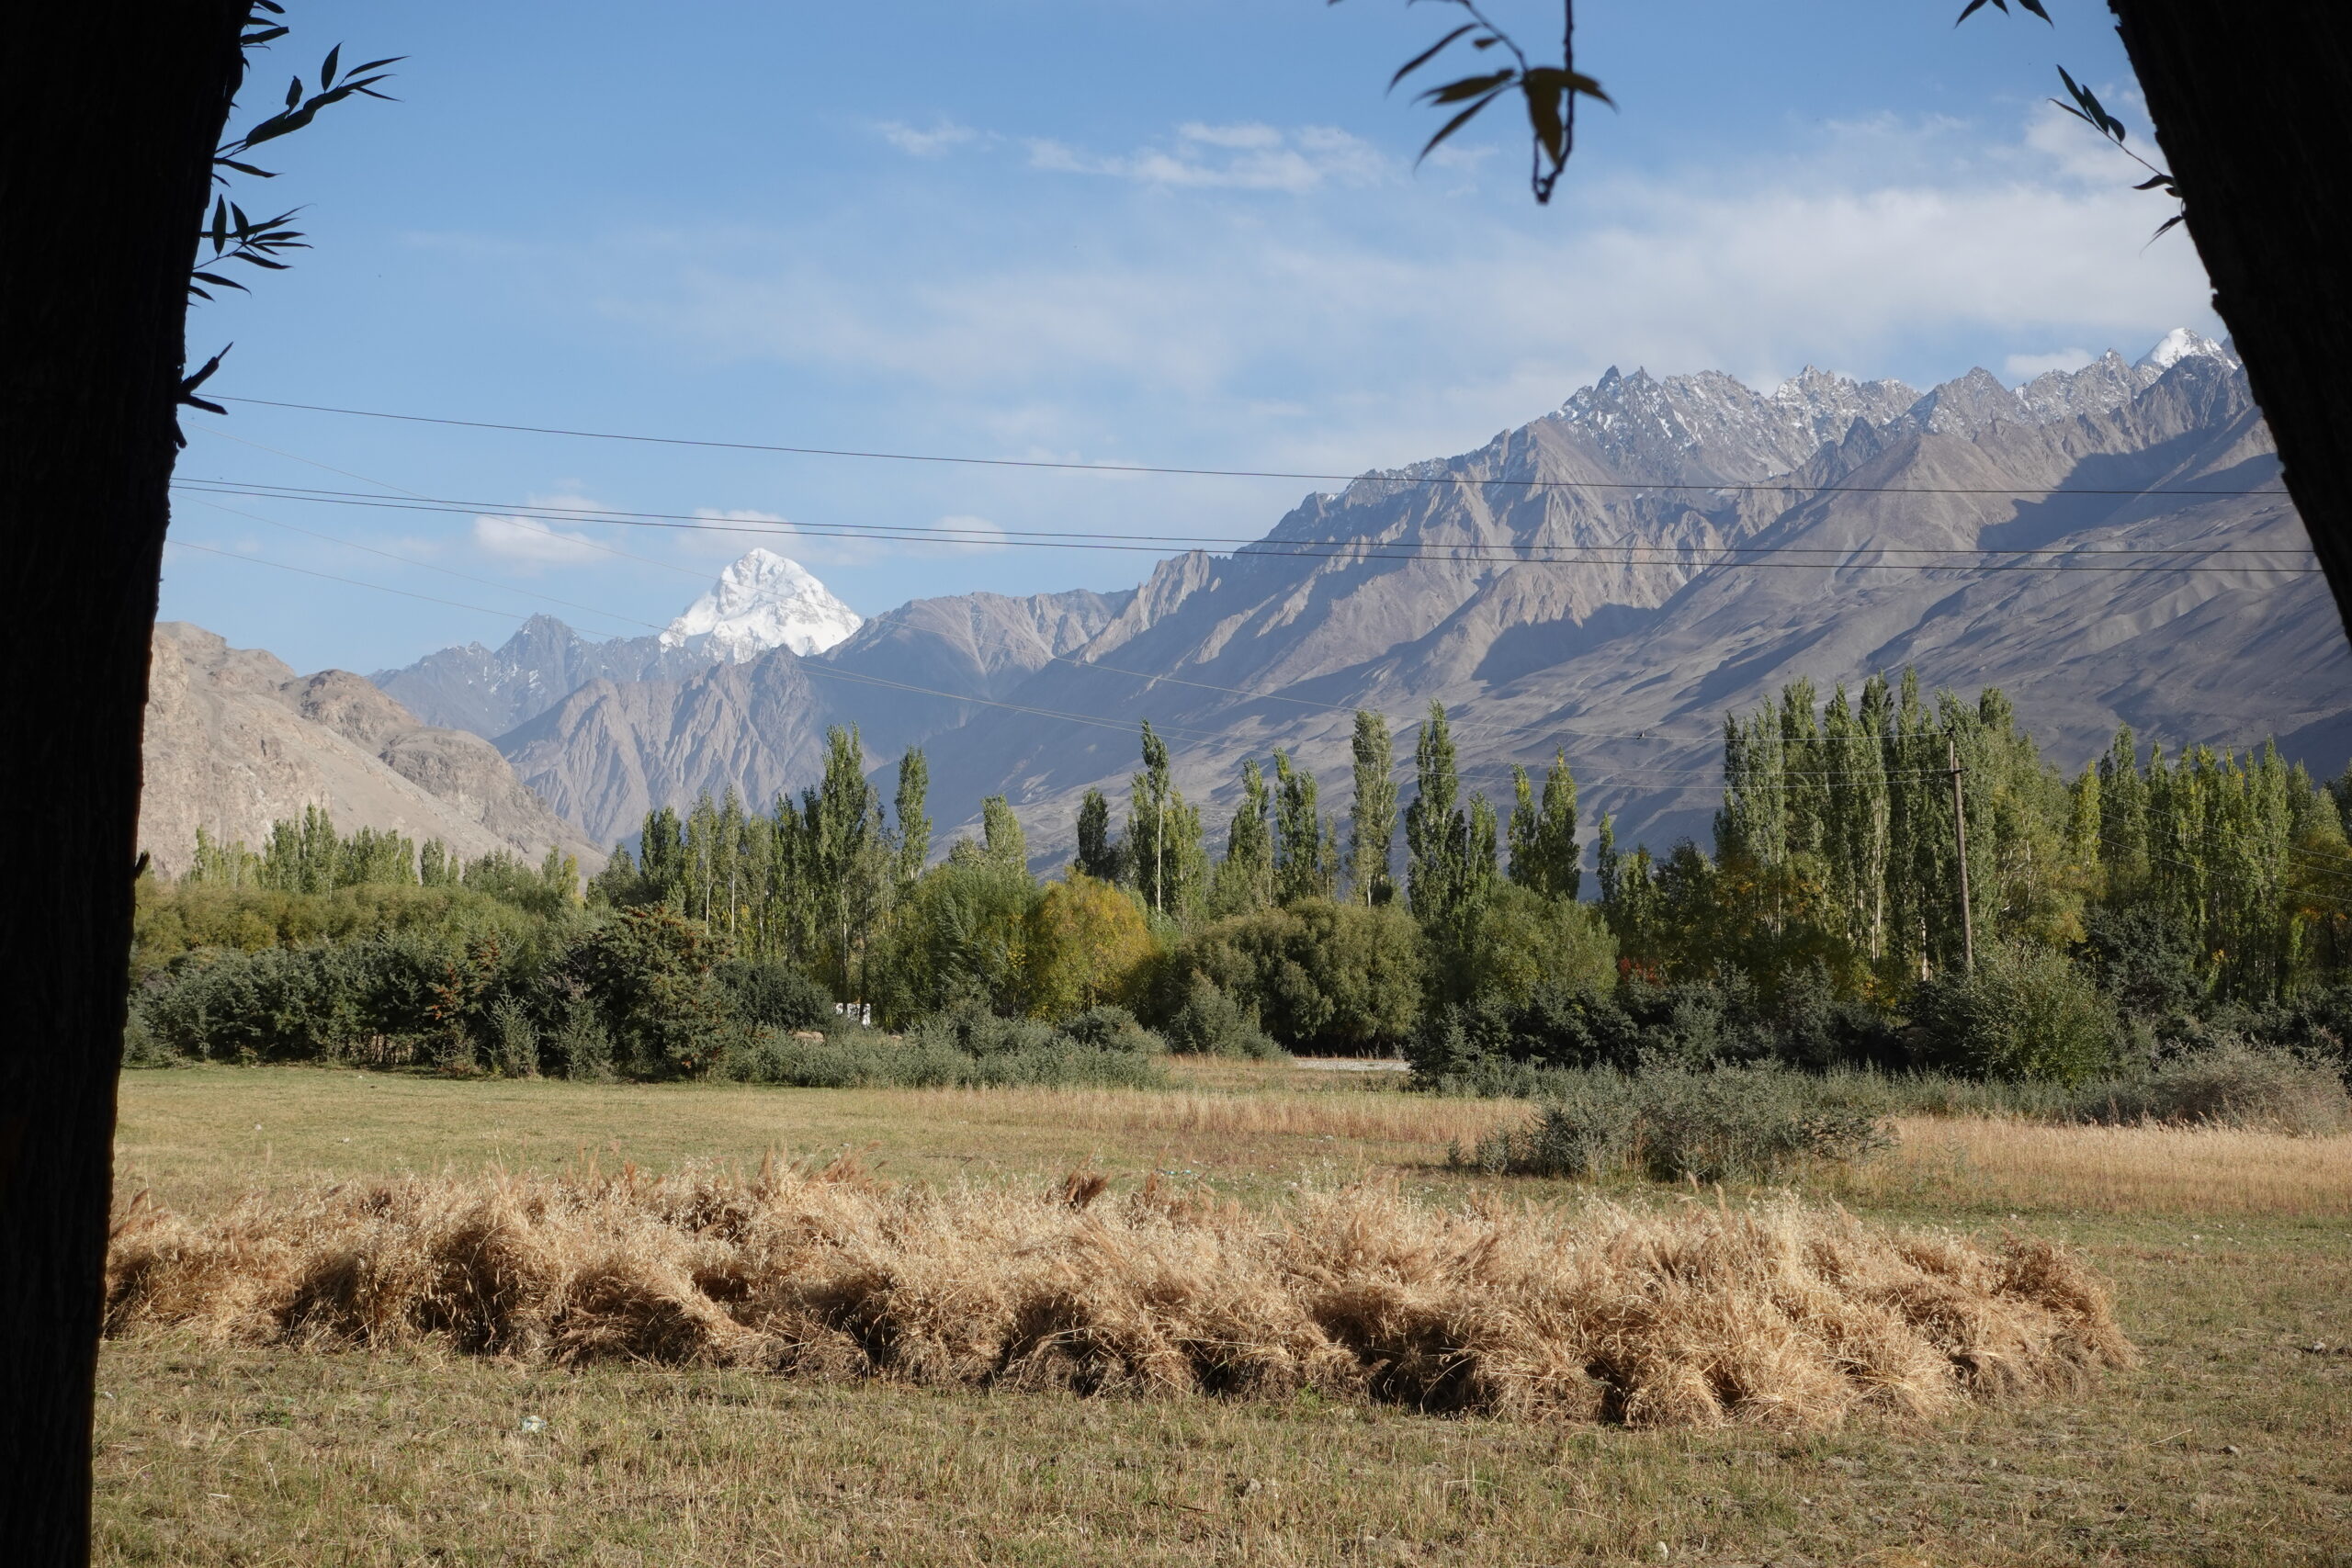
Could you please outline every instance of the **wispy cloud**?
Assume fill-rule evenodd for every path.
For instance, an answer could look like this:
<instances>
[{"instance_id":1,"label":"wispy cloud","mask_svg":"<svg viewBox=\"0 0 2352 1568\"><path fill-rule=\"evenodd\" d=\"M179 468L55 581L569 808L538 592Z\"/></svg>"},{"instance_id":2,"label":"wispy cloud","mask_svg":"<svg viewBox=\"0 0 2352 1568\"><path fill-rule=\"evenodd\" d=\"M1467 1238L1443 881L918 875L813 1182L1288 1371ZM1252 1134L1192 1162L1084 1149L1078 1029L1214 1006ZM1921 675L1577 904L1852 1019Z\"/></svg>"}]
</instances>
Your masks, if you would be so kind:
<instances>
[{"instance_id":1,"label":"wispy cloud","mask_svg":"<svg viewBox=\"0 0 2352 1568\"><path fill-rule=\"evenodd\" d=\"M941 118L926 130L895 120L879 122L874 129L888 144L910 156L920 158L939 157L956 148L993 138L969 127Z\"/></svg>"},{"instance_id":2,"label":"wispy cloud","mask_svg":"<svg viewBox=\"0 0 2352 1568\"><path fill-rule=\"evenodd\" d=\"M484 514L474 517L470 538L479 550L526 573L548 566L590 564L610 561L613 558L598 542L580 531L568 531L536 516ZM530 498L532 507L593 509L593 504L573 494Z\"/></svg>"},{"instance_id":3,"label":"wispy cloud","mask_svg":"<svg viewBox=\"0 0 2352 1568\"><path fill-rule=\"evenodd\" d=\"M1394 162L1367 141L1335 128L1311 127L1285 130L1261 123L1216 125L1190 121L1178 127L1170 141L1127 153L1106 154L1081 150L1056 141L1034 138L1027 142L1031 166L1044 171L1111 176L1147 186L1275 191L1302 194L1330 185L1367 185L1396 175Z\"/></svg>"}]
</instances>

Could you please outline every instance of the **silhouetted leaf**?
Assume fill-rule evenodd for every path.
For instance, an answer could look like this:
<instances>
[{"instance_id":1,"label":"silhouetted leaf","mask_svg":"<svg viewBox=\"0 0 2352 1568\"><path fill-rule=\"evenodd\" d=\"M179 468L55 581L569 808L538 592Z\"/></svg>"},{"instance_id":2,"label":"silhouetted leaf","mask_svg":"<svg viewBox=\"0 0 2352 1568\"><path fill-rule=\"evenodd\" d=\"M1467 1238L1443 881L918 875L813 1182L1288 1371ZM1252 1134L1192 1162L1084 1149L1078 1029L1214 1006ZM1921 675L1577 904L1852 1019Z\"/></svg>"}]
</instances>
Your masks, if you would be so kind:
<instances>
[{"instance_id":1,"label":"silhouetted leaf","mask_svg":"<svg viewBox=\"0 0 2352 1568\"><path fill-rule=\"evenodd\" d=\"M1434 44L1407 62L1396 71L1388 85L1389 92L1407 76L1433 59L1452 43L1468 33L1477 30L1479 24L1473 22L1464 24L1446 33Z\"/></svg>"},{"instance_id":2,"label":"silhouetted leaf","mask_svg":"<svg viewBox=\"0 0 2352 1568\"><path fill-rule=\"evenodd\" d=\"M263 46L279 37L285 36L289 30L286 26L272 26L241 36L241 47L250 49Z\"/></svg>"},{"instance_id":3,"label":"silhouetted leaf","mask_svg":"<svg viewBox=\"0 0 2352 1568\"><path fill-rule=\"evenodd\" d=\"M263 170L252 165L225 157L216 157L214 161L217 164L254 177L267 179L277 177L275 172Z\"/></svg>"},{"instance_id":4,"label":"silhouetted leaf","mask_svg":"<svg viewBox=\"0 0 2352 1568\"><path fill-rule=\"evenodd\" d=\"M215 285L249 292L245 286L230 277L207 271L197 271L190 274L194 278Z\"/></svg>"},{"instance_id":5,"label":"silhouetted leaf","mask_svg":"<svg viewBox=\"0 0 2352 1568\"><path fill-rule=\"evenodd\" d=\"M1511 82L1518 73L1512 67L1480 76L1464 77L1420 94L1419 100L1439 105L1459 102L1494 90Z\"/></svg>"},{"instance_id":6,"label":"silhouetted leaf","mask_svg":"<svg viewBox=\"0 0 2352 1568\"><path fill-rule=\"evenodd\" d=\"M1442 142L1500 95L1504 88L1497 87L1459 112L1426 143L1416 162L1416 166Z\"/></svg>"},{"instance_id":7,"label":"silhouetted leaf","mask_svg":"<svg viewBox=\"0 0 2352 1568\"><path fill-rule=\"evenodd\" d=\"M322 64L320 75L321 84L322 87L333 84L336 75L336 68L340 51L340 43L331 49Z\"/></svg>"}]
</instances>

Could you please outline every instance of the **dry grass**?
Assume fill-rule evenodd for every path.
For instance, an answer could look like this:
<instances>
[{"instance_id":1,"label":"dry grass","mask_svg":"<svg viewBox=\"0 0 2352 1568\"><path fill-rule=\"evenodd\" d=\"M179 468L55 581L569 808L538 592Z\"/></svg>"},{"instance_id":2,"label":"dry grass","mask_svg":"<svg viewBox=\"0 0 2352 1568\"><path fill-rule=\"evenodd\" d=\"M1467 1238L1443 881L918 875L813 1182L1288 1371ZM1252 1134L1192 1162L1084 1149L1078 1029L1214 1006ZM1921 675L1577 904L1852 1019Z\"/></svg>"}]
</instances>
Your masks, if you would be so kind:
<instances>
[{"instance_id":1,"label":"dry grass","mask_svg":"<svg viewBox=\"0 0 2352 1568\"><path fill-rule=\"evenodd\" d=\"M1070 1089L1025 1089L1013 1090L962 1089L916 1091L922 1111L967 1119L1040 1122L1122 1134L1190 1134L1338 1139L1419 1145L1442 1152L1451 1140L1473 1143L1503 1122L1525 1117L1523 1101L1453 1099L1420 1094L1278 1090L1251 1093Z\"/></svg>"},{"instance_id":2,"label":"dry grass","mask_svg":"<svg viewBox=\"0 0 2352 1568\"><path fill-rule=\"evenodd\" d=\"M2050 1125L1996 1117L1898 1120L1899 1145L1888 1157L1857 1165L1830 1178L1833 1190L1849 1202L1917 1200L1995 1209L2202 1215L2232 1213L2325 1220L2352 1215L2352 1136L2307 1137L2214 1127Z\"/></svg>"},{"instance_id":3,"label":"dry grass","mask_svg":"<svg viewBox=\"0 0 2352 1568\"><path fill-rule=\"evenodd\" d=\"M1994 1251L1951 1235L1893 1231L1789 1200L1647 1213L1592 1200L1573 1209L1481 1201L1451 1209L1408 1200L1387 1183L1305 1193L1269 1214L1157 1185L1109 1199L1099 1173L1074 1173L1055 1190L883 1188L842 1162L824 1171L771 1168L752 1180L712 1175L413 1179L252 1201L209 1223L139 1212L124 1221L110 1269L109 1327L117 1335L177 1328L225 1342L389 1348L441 1341L459 1350L566 1365L617 1359L950 1385L1286 1396L1304 1392L1512 1418L1619 1421L1631 1426L1829 1427L1864 1407L1937 1416L1975 1398L2076 1385L2087 1371L2130 1361L2101 1282L2060 1247L2015 1236Z\"/></svg>"}]
</instances>

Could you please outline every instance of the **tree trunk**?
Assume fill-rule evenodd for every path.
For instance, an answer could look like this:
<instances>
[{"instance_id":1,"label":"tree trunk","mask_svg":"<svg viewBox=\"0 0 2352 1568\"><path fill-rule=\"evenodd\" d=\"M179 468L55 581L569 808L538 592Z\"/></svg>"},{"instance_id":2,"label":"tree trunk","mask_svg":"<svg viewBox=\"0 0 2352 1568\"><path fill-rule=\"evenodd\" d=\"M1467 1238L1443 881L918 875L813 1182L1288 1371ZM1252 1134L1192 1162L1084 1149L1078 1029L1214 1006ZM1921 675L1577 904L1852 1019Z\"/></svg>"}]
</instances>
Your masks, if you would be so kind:
<instances>
[{"instance_id":1,"label":"tree trunk","mask_svg":"<svg viewBox=\"0 0 2352 1568\"><path fill-rule=\"evenodd\" d=\"M2169 169L2184 195L2188 227L2212 283L2214 307L2227 325L2278 448L2289 491L2303 520L2347 630L2352 630L2352 292L2344 286L2352 256L2352 211L2342 199L2352 173L2352 6L2344 0L2273 0L2256 6L2209 0L2110 0Z\"/></svg>"},{"instance_id":2,"label":"tree trunk","mask_svg":"<svg viewBox=\"0 0 2352 1568\"><path fill-rule=\"evenodd\" d=\"M188 275L209 186L209 164L239 75L243 0L149 0L100 6L35 6L17 15L0 66L0 205L10 232L0 265L0 518L9 547L12 603L0 626L0 818L18 823L0 923L9 982L0 1010L0 1543L10 1564L55 1568L87 1561L93 1383L109 1213L111 1146L130 934L146 674L175 442Z\"/></svg>"}]
</instances>

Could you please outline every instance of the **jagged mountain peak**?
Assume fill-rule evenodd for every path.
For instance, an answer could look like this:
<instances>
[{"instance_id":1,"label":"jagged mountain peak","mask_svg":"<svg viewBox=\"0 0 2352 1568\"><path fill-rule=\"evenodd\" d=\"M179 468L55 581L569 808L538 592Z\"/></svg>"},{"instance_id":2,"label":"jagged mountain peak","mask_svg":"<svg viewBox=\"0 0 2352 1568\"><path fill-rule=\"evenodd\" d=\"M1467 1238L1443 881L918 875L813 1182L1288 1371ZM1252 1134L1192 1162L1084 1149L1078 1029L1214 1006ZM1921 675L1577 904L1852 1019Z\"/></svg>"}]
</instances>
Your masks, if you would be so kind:
<instances>
[{"instance_id":1,"label":"jagged mountain peak","mask_svg":"<svg viewBox=\"0 0 2352 1568\"><path fill-rule=\"evenodd\" d=\"M2226 344L2217 343L2188 327L2177 327L2169 332L2135 363L2133 368L2151 373L2146 378L2150 380L2185 357L2199 356L2220 359L2234 369L2240 364Z\"/></svg>"},{"instance_id":2,"label":"jagged mountain peak","mask_svg":"<svg viewBox=\"0 0 2352 1568\"><path fill-rule=\"evenodd\" d=\"M797 561L757 547L725 569L711 591L700 597L660 636L664 649L701 647L732 662L744 662L780 646L800 655L815 654L849 638L864 621Z\"/></svg>"}]
</instances>

